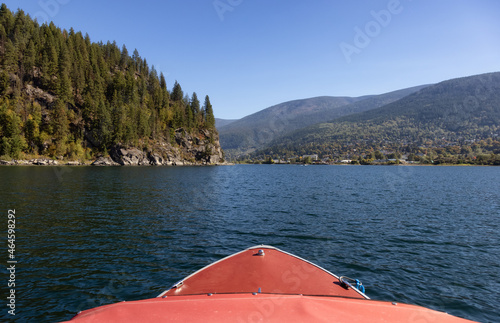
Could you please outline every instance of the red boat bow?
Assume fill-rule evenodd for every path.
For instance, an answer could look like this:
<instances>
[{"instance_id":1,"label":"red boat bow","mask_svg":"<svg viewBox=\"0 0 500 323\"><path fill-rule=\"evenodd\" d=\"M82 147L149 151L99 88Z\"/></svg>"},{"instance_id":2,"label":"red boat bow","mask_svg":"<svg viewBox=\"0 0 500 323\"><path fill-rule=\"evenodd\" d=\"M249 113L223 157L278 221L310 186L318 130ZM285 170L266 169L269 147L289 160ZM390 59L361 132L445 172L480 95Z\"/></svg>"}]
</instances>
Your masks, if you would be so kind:
<instances>
[{"instance_id":1,"label":"red boat bow","mask_svg":"<svg viewBox=\"0 0 500 323\"><path fill-rule=\"evenodd\" d=\"M284 294L322 295L358 298L369 298L356 290L342 287L337 276L314 264L299 257L269 246L256 246L227 257L208 266L187 277L159 296L173 296L203 294L263 293Z\"/></svg>"},{"instance_id":2,"label":"red boat bow","mask_svg":"<svg viewBox=\"0 0 500 323\"><path fill-rule=\"evenodd\" d=\"M443 322L448 323L471 322L454 316L417 306L370 300L365 294L352 287L342 285L337 276L318 266L299 257L269 246L257 246L245 250L218 261L198 271L179 282L156 298L140 301L124 302L100 307L81 312L70 321L75 323L106 322L139 322L143 323L152 322Z\"/></svg>"}]
</instances>

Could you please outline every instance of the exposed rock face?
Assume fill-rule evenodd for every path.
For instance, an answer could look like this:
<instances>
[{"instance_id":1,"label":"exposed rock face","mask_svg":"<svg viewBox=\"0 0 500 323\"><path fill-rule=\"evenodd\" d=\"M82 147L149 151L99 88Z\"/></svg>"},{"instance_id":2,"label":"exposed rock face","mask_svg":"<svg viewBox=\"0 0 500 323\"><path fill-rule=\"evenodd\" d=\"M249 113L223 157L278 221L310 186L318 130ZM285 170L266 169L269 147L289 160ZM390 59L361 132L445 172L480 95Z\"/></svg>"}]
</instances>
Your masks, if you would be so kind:
<instances>
[{"instance_id":1,"label":"exposed rock face","mask_svg":"<svg viewBox=\"0 0 500 323\"><path fill-rule=\"evenodd\" d=\"M78 166L83 164L79 161L69 161L64 165L71 166Z\"/></svg>"},{"instance_id":2,"label":"exposed rock face","mask_svg":"<svg viewBox=\"0 0 500 323\"><path fill-rule=\"evenodd\" d=\"M110 151L110 157L113 162L120 165L137 165L141 166L148 165L211 165L224 164L224 160L217 133L204 130L197 136L193 136L182 128L175 130L175 139L176 145L174 146L166 142L156 142L153 147L146 151L133 147L126 147L120 144L113 146Z\"/></svg>"},{"instance_id":3,"label":"exposed rock face","mask_svg":"<svg viewBox=\"0 0 500 323\"><path fill-rule=\"evenodd\" d=\"M27 95L31 98L33 98L40 102L42 102L45 104L50 104L54 102L55 98L55 97L47 92L44 91L39 88L36 88L29 84L27 84L25 89L24 89Z\"/></svg>"},{"instance_id":4,"label":"exposed rock face","mask_svg":"<svg viewBox=\"0 0 500 323\"><path fill-rule=\"evenodd\" d=\"M164 161L164 158L160 155L157 153L151 153L149 156L150 164L153 165L162 165Z\"/></svg>"},{"instance_id":5,"label":"exposed rock face","mask_svg":"<svg viewBox=\"0 0 500 323\"><path fill-rule=\"evenodd\" d=\"M220 165L225 164L223 153L220 146L217 132L213 132L206 130L202 130L199 134L195 135L190 134L182 128L175 130L175 143L173 146L170 142L162 141L158 141L151 145L153 147L146 150L142 150L135 147L128 147L118 144L111 147L109 157L100 157L90 164L94 166L109 166L132 165L138 166L155 165ZM59 161L46 158L28 160L11 160L13 161L0 160L0 165L60 165ZM70 161L62 164L75 166L87 164L85 162L75 161Z\"/></svg>"},{"instance_id":6,"label":"exposed rock face","mask_svg":"<svg viewBox=\"0 0 500 323\"><path fill-rule=\"evenodd\" d=\"M99 158L90 165L97 166L117 166L121 165L115 162L109 157L101 157Z\"/></svg>"},{"instance_id":7,"label":"exposed rock face","mask_svg":"<svg viewBox=\"0 0 500 323\"><path fill-rule=\"evenodd\" d=\"M180 148L181 152L185 155L194 157L196 163L207 164L217 164L224 163L224 157L219 142L219 138L217 133L206 130L202 130L199 136L195 137L187 133L184 129L181 128L176 130L175 135L175 139Z\"/></svg>"},{"instance_id":8,"label":"exposed rock face","mask_svg":"<svg viewBox=\"0 0 500 323\"><path fill-rule=\"evenodd\" d=\"M50 165L58 165L58 161L49 159L35 159L30 162L34 165L43 165L41 166Z\"/></svg>"},{"instance_id":9,"label":"exposed rock face","mask_svg":"<svg viewBox=\"0 0 500 323\"><path fill-rule=\"evenodd\" d=\"M41 159L21 160L0 160L0 165L4 165L27 166L31 165L42 166L53 166L64 165L73 166L86 165L86 163L85 162L77 161L70 161L61 164L59 161L46 158L39 158ZM111 158L109 160L112 162Z\"/></svg>"},{"instance_id":10,"label":"exposed rock face","mask_svg":"<svg viewBox=\"0 0 500 323\"><path fill-rule=\"evenodd\" d=\"M113 161L121 165L150 165L150 162L145 152L138 150L140 149L134 148L126 149L120 145L113 146L110 152L110 155Z\"/></svg>"}]
</instances>

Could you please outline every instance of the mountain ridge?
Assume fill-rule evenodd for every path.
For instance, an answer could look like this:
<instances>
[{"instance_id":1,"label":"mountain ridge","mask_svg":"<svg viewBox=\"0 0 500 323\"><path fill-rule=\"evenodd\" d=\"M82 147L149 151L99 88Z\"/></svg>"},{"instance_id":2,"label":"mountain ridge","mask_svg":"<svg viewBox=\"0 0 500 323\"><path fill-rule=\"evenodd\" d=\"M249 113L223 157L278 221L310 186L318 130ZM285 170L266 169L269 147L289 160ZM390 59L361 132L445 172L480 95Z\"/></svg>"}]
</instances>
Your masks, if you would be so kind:
<instances>
[{"instance_id":1,"label":"mountain ridge","mask_svg":"<svg viewBox=\"0 0 500 323\"><path fill-rule=\"evenodd\" d=\"M323 96L289 101L278 104L262 110L219 128L221 144L225 152L233 157L250 153L269 143L275 138L298 129L327 120L331 120L346 115L375 108L424 88L429 85L423 85L394 91L378 95L370 95L355 97L339 96L341 97Z\"/></svg>"},{"instance_id":2,"label":"mountain ridge","mask_svg":"<svg viewBox=\"0 0 500 323\"><path fill-rule=\"evenodd\" d=\"M274 140L269 146L256 153L254 156L265 155L287 156L305 154L334 155L348 157L356 156L363 158L377 150L387 150L393 152L426 154L426 149L437 155L463 155L463 157L472 158L472 149L477 154L484 152L495 154L500 153L500 142L498 142L500 129L500 72L494 72L448 80L429 86L396 101L375 109L342 117L327 123L315 124Z\"/></svg>"}]
</instances>

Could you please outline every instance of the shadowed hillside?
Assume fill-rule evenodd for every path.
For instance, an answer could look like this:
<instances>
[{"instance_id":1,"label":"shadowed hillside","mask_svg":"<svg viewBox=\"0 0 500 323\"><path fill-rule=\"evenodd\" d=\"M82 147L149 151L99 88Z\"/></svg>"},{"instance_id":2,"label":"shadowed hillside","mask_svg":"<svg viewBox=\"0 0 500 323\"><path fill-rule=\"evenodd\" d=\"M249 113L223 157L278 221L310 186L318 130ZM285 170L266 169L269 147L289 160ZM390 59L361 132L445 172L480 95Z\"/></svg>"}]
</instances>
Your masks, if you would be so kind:
<instances>
[{"instance_id":1,"label":"shadowed hillside","mask_svg":"<svg viewBox=\"0 0 500 323\"><path fill-rule=\"evenodd\" d=\"M347 115L376 108L392 102L427 86L419 86L379 95L375 95L352 98L348 97L320 97L286 102L268 108L219 128L222 146L227 154L233 157L246 154L263 147L274 139L291 132L314 124L335 119Z\"/></svg>"},{"instance_id":2,"label":"shadowed hillside","mask_svg":"<svg viewBox=\"0 0 500 323\"><path fill-rule=\"evenodd\" d=\"M316 124L275 140L266 148L258 152L255 156L273 155L286 156L313 154L337 156L362 156L369 155L375 150L383 150L404 153L425 153L426 149L439 150L445 155L469 155L484 153L500 153L497 148L500 131L500 73L486 74L450 80L428 87L385 106L360 113L343 117L328 123ZM472 151L475 146L476 152Z\"/></svg>"}]
</instances>

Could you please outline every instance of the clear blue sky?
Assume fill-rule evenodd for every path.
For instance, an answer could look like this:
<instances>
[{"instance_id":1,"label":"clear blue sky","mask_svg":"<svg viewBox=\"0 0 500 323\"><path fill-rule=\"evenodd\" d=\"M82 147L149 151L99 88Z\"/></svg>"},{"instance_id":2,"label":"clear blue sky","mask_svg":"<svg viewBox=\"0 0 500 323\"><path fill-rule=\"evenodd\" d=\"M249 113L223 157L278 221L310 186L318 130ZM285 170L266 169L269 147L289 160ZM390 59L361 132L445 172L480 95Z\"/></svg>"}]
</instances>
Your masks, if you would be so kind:
<instances>
[{"instance_id":1,"label":"clear blue sky","mask_svg":"<svg viewBox=\"0 0 500 323\"><path fill-rule=\"evenodd\" d=\"M93 41L116 41L119 46L126 45L131 54L136 47L149 64L165 74L170 89L176 79L186 93L197 92L198 97L210 96L216 117L228 119L237 119L285 101L324 95L335 96L355 96L383 93L412 86L443 81L448 79L500 70L500 0L374 0L368 1L300 0L145 0L141 1L121 0L9 0L4 2L13 11L20 8L40 21L49 18L59 27L88 33Z\"/></svg>"}]
</instances>

